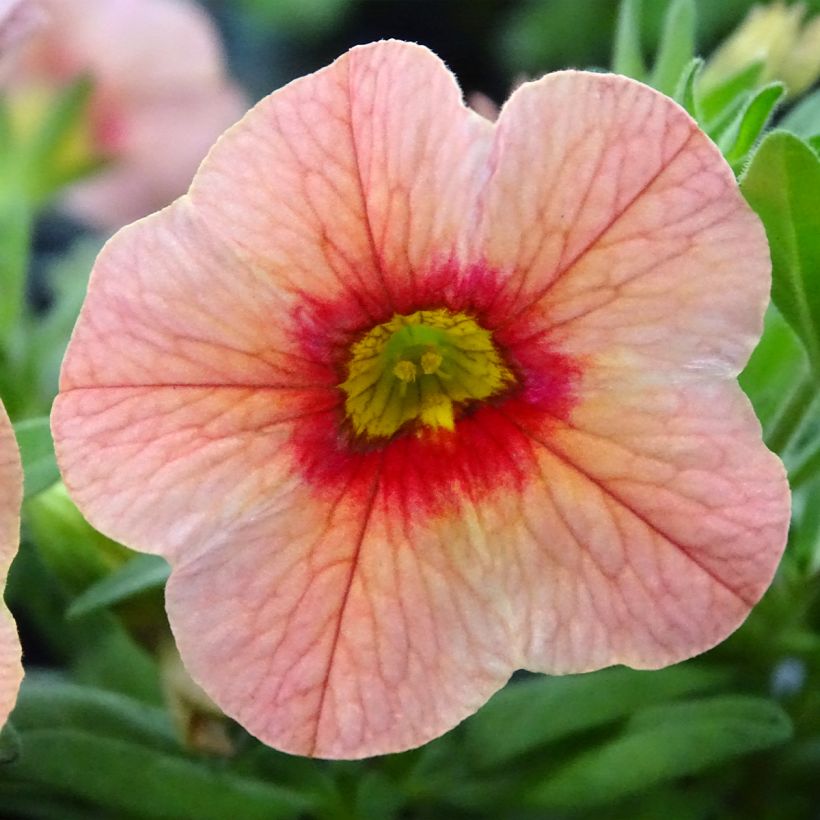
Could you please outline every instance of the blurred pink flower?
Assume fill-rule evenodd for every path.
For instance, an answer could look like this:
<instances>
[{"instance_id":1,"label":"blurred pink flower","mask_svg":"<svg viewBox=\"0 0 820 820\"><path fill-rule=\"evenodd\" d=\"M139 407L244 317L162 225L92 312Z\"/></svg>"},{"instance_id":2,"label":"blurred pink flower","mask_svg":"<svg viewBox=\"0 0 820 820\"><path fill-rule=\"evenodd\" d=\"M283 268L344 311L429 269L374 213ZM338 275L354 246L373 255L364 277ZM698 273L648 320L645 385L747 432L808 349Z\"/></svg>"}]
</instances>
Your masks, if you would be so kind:
<instances>
[{"instance_id":1,"label":"blurred pink flower","mask_svg":"<svg viewBox=\"0 0 820 820\"><path fill-rule=\"evenodd\" d=\"M168 557L173 567L165 598L181 654L192 675L217 704L265 742L291 752L344 759L397 751L429 741L473 712L519 668L562 674L619 664L655 669L706 650L736 629L768 586L784 546L790 506L783 466L762 444L759 425L735 378L760 334L771 282L766 236L716 147L679 106L646 86L614 75L565 71L519 87L493 124L464 107L455 80L433 53L416 45L386 42L353 49L327 68L271 94L220 140L198 173L187 197L118 234L100 255L64 364L52 424L61 468L71 495L93 524L123 543Z\"/></svg>"},{"instance_id":2,"label":"blurred pink flower","mask_svg":"<svg viewBox=\"0 0 820 820\"><path fill-rule=\"evenodd\" d=\"M9 59L17 49L43 25L47 19L44 11L38 0L0 0L0 78L2 77Z\"/></svg>"},{"instance_id":3,"label":"blurred pink flower","mask_svg":"<svg viewBox=\"0 0 820 820\"><path fill-rule=\"evenodd\" d=\"M10 564L18 549L23 482L19 454L13 430L4 409L0 403L0 589L4 588ZM14 620L0 598L0 727L5 723L14 706L23 674L21 659L21 648Z\"/></svg>"},{"instance_id":4,"label":"blurred pink flower","mask_svg":"<svg viewBox=\"0 0 820 820\"><path fill-rule=\"evenodd\" d=\"M98 227L117 227L164 206L186 190L197 167L218 135L238 118L246 107L242 92L226 78L224 59L216 30L204 10L190 0L39 0L50 21L29 41L7 86L17 100L56 92L85 74L95 83L91 106L91 134L94 152L111 163L102 172L70 189L64 202L72 213Z\"/></svg>"}]
</instances>

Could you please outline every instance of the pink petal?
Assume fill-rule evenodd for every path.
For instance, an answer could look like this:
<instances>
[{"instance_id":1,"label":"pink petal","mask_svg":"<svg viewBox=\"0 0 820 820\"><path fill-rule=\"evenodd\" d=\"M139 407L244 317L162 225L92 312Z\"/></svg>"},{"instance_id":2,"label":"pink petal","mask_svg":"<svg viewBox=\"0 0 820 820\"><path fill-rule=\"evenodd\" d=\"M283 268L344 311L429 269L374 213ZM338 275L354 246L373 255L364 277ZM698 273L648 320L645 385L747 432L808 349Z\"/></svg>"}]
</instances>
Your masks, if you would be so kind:
<instances>
[{"instance_id":1,"label":"pink petal","mask_svg":"<svg viewBox=\"0 0 820 820\"><path fill-rule=\"evenodd\" d=\"M353 288L364 310L381 311L386 297L399 311L413 290L414 276L430 268L437 258L467 258L477 250L468 242L475 199L487 173L484 169L492 125L463 106L457 83L438 58L422 46L390 41L353 49L316 74L295 81L260 102L239 127L228 132L213 151L190 191L194 202L211 227L237 248L239 256L255 265L264 264L275 269L282 286L301 287L328 297Z\"/></svg>"},{"instance_id":2,"label":"pink petal","mask_svg":"<svg viewBox=\"0 0 820 820\"><path fill-rule=\"evenodd\" d=\"M784 547L789 523L789 491L782 463L760 443L760 426L745 396L734 383L688 378L671 385L641 387L614 382L583 385L583 398L566 423L552 424L547 430L524 427L532 442L541 480L524 493L518 526L519 596L525 599L526 668L553 673L576 672L621 663L638 668L659 668L711 648L739 626L770 583Z\"/></svg>"},{"instance_id":3,"label":"pink petal","mask_svg":"<svg viewBox=\"0 0 820 820\"><path fill-rule=\"evenodd\" d=\"M20 508L22 500L22 472L19 454L13 430L4 409L0 403L0 588L4 588L10 564L18 549L20 529ZM13 618L0 597L0 726L4 725L14 705L23 675L20 641Z\"/></svg>"},{"instance_id":4,"label":"pink petal","mask_svg":"<svg viewBox=\"0 0 820 820\"><path fill-rule=\"evenodd\" d=\"M646 86L614 75L558 72L519 87L502 110L493 153L494 173L484 216L489 263L510 268L516 283L503 305L504 324L538 317L547 330L547 339L563 352L583 357L593 356L599 365L659 370L684 369L735 375L742 367L762 330L762 317L769 295L769 253L763 227L742 199L729 168L714 145L683 110Z\"/></svg>"},{"instance_id":5,"label":"pink petal","mask_svg":"<svg viewBox=\"0 0 820 820\"><path fill-rule=\"evenodd\" d=\"M768 584L785 540L789 499L781 465L765 448L748 405L731 380L758 334L769 274L762 230L742 202L717 151L673 103L631 80L569 72L520 89L503 111L497 128L464 109L452 78L435 57L415 45L384 43L354 50L318 74L295 82L263 101L216 145L188 197L122 232L101 254L65 364L52 424L60 463L73 497L97 527L134 547L167 555L175 567L166 593L170 617L186 665L220 706L268 743L291 752L354 758L407 748L439 735L475 709L519 666L556 672L581 671L620 662L656 667L703 651L737 626ZM433 306L469 311L491 331L521 380L518 392L459 417L455 431L398 436L382 447L349 439L339 390L352 340L393 314Z\"/></svg>"}]
</instances>

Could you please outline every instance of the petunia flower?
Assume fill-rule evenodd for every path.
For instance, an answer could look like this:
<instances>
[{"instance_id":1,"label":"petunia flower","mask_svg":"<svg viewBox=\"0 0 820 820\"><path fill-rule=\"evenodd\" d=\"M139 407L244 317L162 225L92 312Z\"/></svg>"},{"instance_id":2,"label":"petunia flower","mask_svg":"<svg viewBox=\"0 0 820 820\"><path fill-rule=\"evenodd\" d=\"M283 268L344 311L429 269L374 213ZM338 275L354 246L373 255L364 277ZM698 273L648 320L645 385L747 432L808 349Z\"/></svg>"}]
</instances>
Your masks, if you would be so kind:
<instances>
[{"instance_id":1,"label":"petunia flower","mask_svg":"<svg viewBox=\"0 0 820 820\"><path fill-rule=\"evenodd\" d=\"M266 743L299 754L349 759L414 747L442 733L476 710L518 667L561 675L619 664L655 669L709 649L737 627L768 586L784 545L790 507L782 463L761 443L759 424L734 379L760 334L771 277L766 238L717 149L678 105L642 84L617 76L566 70L520 86L493 124L465 107L455 80L435 55L420 46L390 41L352 49L329 67L274 92L222 137L179 202L117 234L100 255L64 364L52 421L59 461L72 497L96 527L139 550L163 554L173 565L165 600L181 655L195 679L220 707Z\"/></svg>"},{"instance_id":2,"label":"petunia flower","mask_svg":"<svg viewBox=\"0 0 820 820\"><path fill-rule=\"evenodd\" d=\"M32 128L59 93L81 77L88 76L93 84L88 132L77 136L89 157L106 161L104 170L70 189L64 203L73 214L100 228L115 228L165 205L186 190L197 167L216 137L239 117L245 108L243 93L226 78L224 59L216 31L205 11L190 0L38 0L50 19L19 53L16 68L5 83L14 120Z\"/></svg>"},{"instance_id":3,"label":"petunia flower","mask_svg":"<svg viewBox=\"0 0 820 820\"><path fill-rule=\"evenodd\" d=\"M13 430L4 409L0 403L0 589L4 588L10 564L19 547L20 511L22 499L22 472L19 454ZM15 704L23 673L20 642L14 621L0 596L0 728L4 725Z\"/></svg>"}]
</instances>

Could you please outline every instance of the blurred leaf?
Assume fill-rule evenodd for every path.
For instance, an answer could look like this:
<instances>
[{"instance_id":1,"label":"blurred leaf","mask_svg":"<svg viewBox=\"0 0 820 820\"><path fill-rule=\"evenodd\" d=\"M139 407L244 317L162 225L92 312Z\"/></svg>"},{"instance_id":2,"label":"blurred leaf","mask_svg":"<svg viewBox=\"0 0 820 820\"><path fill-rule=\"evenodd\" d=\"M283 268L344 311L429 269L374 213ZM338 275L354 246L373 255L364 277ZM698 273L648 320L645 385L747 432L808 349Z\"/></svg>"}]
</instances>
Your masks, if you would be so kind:
<instances>
[{"instance_id":1,"label":"blurred leaf","mask_svg":"<svg viewBox=\"0 0 820 820\"><path fill-rule=\"evenodd\" d=\"M646 77L646 69L641 49L641 25L640 16L641 0L622 0L619 9L614 40L614 50L612 60L612 68L613 72L641 80Z\"/></svg>"},{"instance_id":2,"label":"blurred leaf","mask_svg":"<svg viewBox=\"0 0 820 820\"><path fill-rule=\"evenodd\" d=\"M292 31L297 33L320 32L331 29L348 10L352 4L352 0L277 0L273 3L268 0L239 0L246 12L254 17L261 24L280 31Z\"/></svg>"},{"instance_id":3,"label":"blurred leaf","mask_svg":"<svg viewBox=\"0 0 820 820\"><path fill-rule=\"evenodd\" d=\"M162 588L170 575L170 567L164 559L155 555L138 555L87 588L74 600L66 613L70 619L106 608L149 590Z\"/></svg>"},{"instance_id":4,"label":"blurred leaf","mask_svg":"<svg viewBox=\"0 0 820 820\"><path fill-rule=\"evenodd\" d=\"M148 820L168 820L172 818L195 818L199 820L223 820L235 817L245 820L272 820L295 817L311 808L310 798L292 790L234 775L213 765L163 753L134 743L73 729L32 729L21 733L24 752L16 762L0 769L0 780L14 779L38 784L93 801L102 809L115 814L123 812Z\"/></svg>"},{"instance_id":5,"label":"blurred leaf","mask_svg":"<svg viewBox=\"0 0 820 820\"><path fill-rule=\"evenodd\" d=\"M20 743L19 734L16 727L11 720L7 720L5 724L0 731L0 765L11 762L18 758L20 751Z\"/></svg>"},{"instance_id":6,"label":"blurred leaf","mask_svg":"<svg viewBox=\"0 0 820 820\"><path fill-rule=\"evenodd\" d=\"M32 184L30 192L35 200L42 200L58 188L67 174L76 177L70 171L77 165L84 167L92 162L92 157L83 155L91 146L91 138L86 133L89 127L88 106L95 86L90 76L82 76L72 82L46 110L45 118L36 131L33 138L26 145L25 158L29 171L28 175Z\"/></svg>"},{"instance_id":7,"label":"blurred leaf","mask_svg":"<svg viewBox=\"0 0 820 820\"><path fill-rule=\"evenodd\" d=\"M636 708L715 687L726 681L727 675L721 671L689 665L682 665L658 671L639 671L626 668L612 668L585 675L534 678L511 684L497 694L466 724L465 748L471 752L479 766L494 766L543 745L556 742L574 734L613 722L633 713Z\"/></svg>"},{"instance_id":8,"label":"blurred leaf","mask_svg":"<svg viewBox=\"0 0 820 820\"><path fill-rule=\"evenodd\" d=\"M703 65L703 59L694 57L686 67L680 77L675 91L674 98L696 121L701 122L701 116L699 100L697 94L697 80Z\"/></svg>"},{"instance_id":9,"label":"blurred leaf","mask_svg":"<svg viewBox=\"0 0 820 820\"><path fill-rule=\"evenodd\" d=\"M804 348L794 332L774 306L770 306L766 314L763 334L739 380L742 388L752 402L756 414L764 427L764 431L768 431L791 392L809 370Z\"/></svg>"},{"instance_id":10,"label":"blurred leaf","mask_svg":"<svg viewBox=\"0 0 820 820\"><path fill-rule=\"evenodd\" d=\"M357 779L357 785L355 803L355 820L391 820L398 817L404 801L404 797L399 791L396 786L383 772L371 770L360 770L360 775Z\"/></svg>"},{"instance_id":11,"label":"blurred leaf","mask_svg":"<svg viewBox=\"0 0 820 820\"><path fill-rule=\"evenodd\" d=\"M48 416L17 422L14 428L20 450L25 480L24 487L25 497L30 498L45 490L61 479L55 456Z\"/></svg>"},{"instance_id":12,"label":"blurred leaf","mask_svg":"<svg viewBox=\"0 0 820 820\"><path fill-rule=\"evenodd\" d=\"M667 95L674 94L682 73L695 55L696 8L693 0L672 0L667 10L659 48L649 84Z\"/></svg>"},{"instance_id":13,"label":"blurred leaf","mask_svg":"<svg viewBox=\"0 0 820 820\"><path fill-rule=\"evenodd\" d=\"M773 270L772 298L777 307L804 343L814 367L820 369L820 209L817 202L820 189L820 161L810 147L797 137L785 131L774 131L763 140L741 182L742 192L764 223L771 250Z\"/></svg>"},{"instance_id":14,"label":"blurred leaf","mask_svg":"<svg viewBox=\"0 0 820 820\"><path fill-rule=\"evenodd\" d=\"M756 87L762 75L764 63L760 61L751 64L715 87L702 93L701 106L704 122L709 123L717 119L728 109L737 105L738 100Z\"/></svg>"},{"instance_id":15,"label":"blurred leaf","mask_svg":"<svg viewBox=\"0 0 820 820\"><path fill-rule=\"evenodd\" d=\"M34 729L71 729L84 730L102 736L127 740L162 750L171 751L177 750L179 746L166 711L118 693L70 682L58 674L33 671L27 673L20 691L12 719L22 732Z\"/></svg>"},{"instance_id":16,"label":"blurred leaf","mask_svg":"<svg viewBox=\"0 0 820 820\"><path fill-rule=\"evenodd\" d=\"M820 154L820 135L819 135L809 138L808 143L813 150L814 150L816 154Z\"/></svg>"},{"instance_id":17,"label":"blurred leaf","mask_svg":"<svg viewBox=\"0 0 820 820\"><path fill-rule=\"evenodd\" d=\"M83 237L54 259L46 270L46 284L50 291L51 303L46 313L40 316L32 328L28 353L29 371L29 381L35 383L42 403L49 407L57 391L59 371L65 349L85 296L90 271L102 243L98 237Z\"/></svg>"},{"instance_id":18,"label":"blurred leaf","mask_svg":"<svg viewBox=\"0 0 820 820\"><path fill-rule=\"evenodd\" d=\"M58 482L29 500L24 507L24 519L26 528L48 568L72 594L78 594L128 560L134 553L100 533L89 524L75 506L63 484Z\"/></svg>"},{"instance_id":19,"label":"blurred leaf","mask_svg":"<svg viewBox=\"0 0 820 820\"><path fill-rule=\"evenodd\" d=\"M810 94L790 109L780 122L778 127L791 132L805 139L820 135L820 89Z\"/></svg>"},{"instance_id":20,"label":"blurred leaf","mask_svg":"<svg viewBox=\"0 0 820 820\"><path fill-rule=\"evenodd\" d=\"M785 87L780 83L773 83L759 90L744 107L735 120L720 137L718 144L726 159L737 174L744 161L766 127L776 106L785 94Z\"/></svg>"},{"instance_id":21,"label":"blurred leaf","mask_svg":"<svg viewBox=\"0 0 820 820\"><path fill-rule=\"evenodd\" d=\"M709 767L786 741L791 735L791 724L785 712L774 702L760 698L736 696L722 696L706 700L653 707L638 714L618 738L585 752L557 770L552 777L535 787L526 799L530 805L546 808L577 808L605 805L659 783L699 772Z\"/></svg>"}]
</instances>

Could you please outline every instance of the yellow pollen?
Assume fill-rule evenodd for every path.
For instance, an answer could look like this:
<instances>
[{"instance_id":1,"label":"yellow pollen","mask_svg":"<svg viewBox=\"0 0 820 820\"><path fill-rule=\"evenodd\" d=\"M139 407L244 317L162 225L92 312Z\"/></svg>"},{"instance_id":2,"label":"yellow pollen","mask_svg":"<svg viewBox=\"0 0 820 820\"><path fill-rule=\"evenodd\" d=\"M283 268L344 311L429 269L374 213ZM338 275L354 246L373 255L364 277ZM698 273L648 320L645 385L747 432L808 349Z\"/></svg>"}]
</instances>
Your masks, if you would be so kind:
<instances>
[{"instance_id":1,"label":"yellow pollen","mask_svg":"<svg viewBox=\"0 0 820 820\"><path fill-rule=\"evenodd\" d=\"M346 393L345 411L355 433L372 438L388 438L403 428L414 424L434 428L454 429L456 419L463 408L501 393L515 384L515 376L505 364L494 343L490 331L483 328L469 314L436 309L420 311L407 315L395 315L388 321L374 327L351 346L347 377L340 387Z\"/></svg>"},{"instance_id":2,"label":"yellow pollen","mask_svg":"<svg viewBox=\"0 0 820 820\"><path fill-rule=\"evenodd\" d=\"M393 367L393 374L403 382L409 383L416 381L417 370L415 364L408 360L401 360Z\"/></svg>"}]
</instances>

